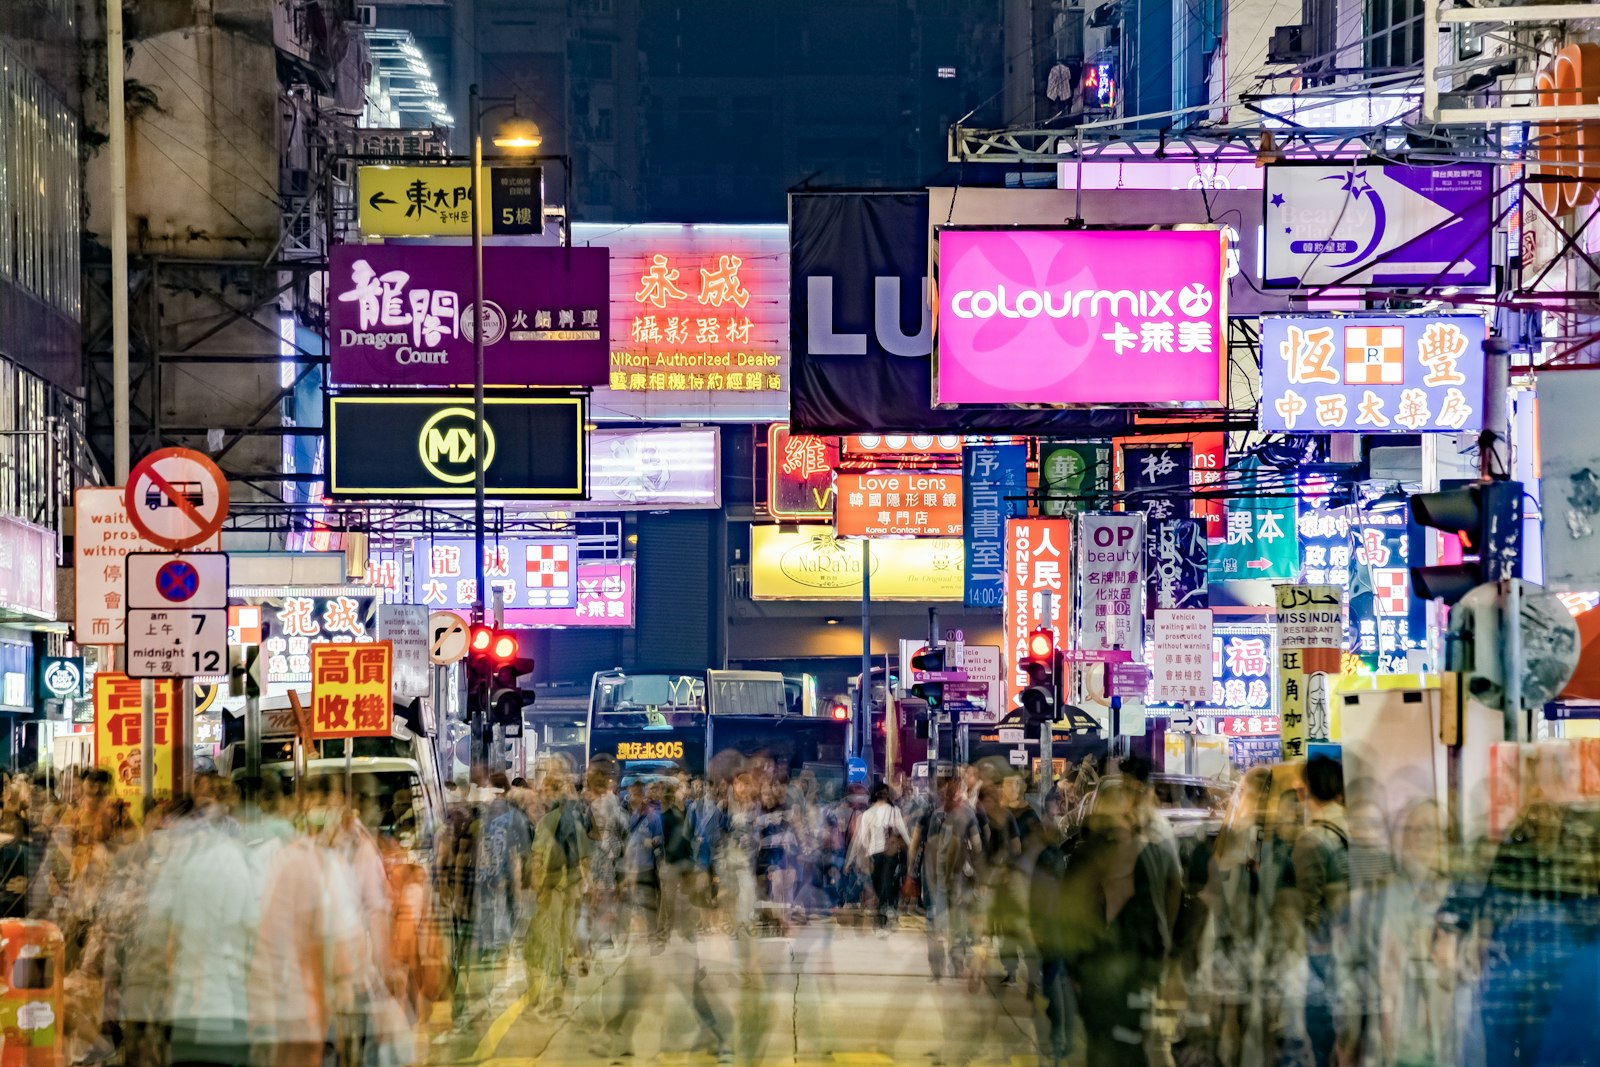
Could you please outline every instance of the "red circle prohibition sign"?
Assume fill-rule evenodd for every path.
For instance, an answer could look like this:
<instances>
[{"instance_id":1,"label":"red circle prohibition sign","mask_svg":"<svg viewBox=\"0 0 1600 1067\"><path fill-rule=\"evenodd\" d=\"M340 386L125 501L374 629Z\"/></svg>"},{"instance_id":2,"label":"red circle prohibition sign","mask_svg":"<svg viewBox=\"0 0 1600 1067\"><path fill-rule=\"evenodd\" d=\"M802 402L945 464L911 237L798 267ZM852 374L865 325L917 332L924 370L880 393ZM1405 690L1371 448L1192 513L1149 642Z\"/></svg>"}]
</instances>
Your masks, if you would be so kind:
<instances>
[{"instance_id":1,"label":"red circle prohibition sign","mask_svg":"<svg viewBox=\"0 0 1600 1067\"><path fill-rule=\"evenodd\" d=\"M219 532L228 514L229 493L226 479L218 466L204 454L182 447L166 447L148 454L134 468L124 489L124 503L127 516L142 537L162 548L178 551L201 544ZM160 512L169 507L192 522L193 531L176 535L153 528L145 511ZM198 466L199 483L170 478L159 469L163 461L182 460ZM218 502L212 514L203 514L199 506L209 494Z\"/></svg>"}]
</instances>

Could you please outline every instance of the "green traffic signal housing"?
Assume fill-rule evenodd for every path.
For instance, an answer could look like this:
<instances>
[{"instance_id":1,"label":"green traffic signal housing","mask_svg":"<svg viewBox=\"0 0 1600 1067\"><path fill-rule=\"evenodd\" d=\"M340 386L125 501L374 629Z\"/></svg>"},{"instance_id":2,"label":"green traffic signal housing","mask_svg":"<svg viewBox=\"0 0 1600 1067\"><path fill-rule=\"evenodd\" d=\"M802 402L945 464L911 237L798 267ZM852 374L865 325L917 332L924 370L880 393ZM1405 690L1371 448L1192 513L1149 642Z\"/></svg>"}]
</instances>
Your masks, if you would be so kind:
<instances>
[{"instance_id":1,"label":"green traffic signal housing","mask_svg":"<svg viewBox=\"0 0 1600 1067\"><path fill-rule=\"evenodd\" d=\"M1522 484L1515 481L1490 481L1411 497L1411 518L1420 525L1454 535L1461 542L1462 561L1409 568L1414 594L1424 600L1439 599L1452 606L1478 585L1521 576Z\"/></svg>"},{"instance_id":2,"label":"green traffic signal housing","mask_svg":"<svg viewBox=\"0 0 1600 1067\"><path fill-rule=\"evenodd\" d=\"M911 693L924 701L930 716L936 715L944 710L944 687L942 682L936 681L915 682L910 689ZM932 648L924 647L912 657L911 664L913 672L943 672L946 668L946 649L942 647Z\"/></svg>"}]
</instances>

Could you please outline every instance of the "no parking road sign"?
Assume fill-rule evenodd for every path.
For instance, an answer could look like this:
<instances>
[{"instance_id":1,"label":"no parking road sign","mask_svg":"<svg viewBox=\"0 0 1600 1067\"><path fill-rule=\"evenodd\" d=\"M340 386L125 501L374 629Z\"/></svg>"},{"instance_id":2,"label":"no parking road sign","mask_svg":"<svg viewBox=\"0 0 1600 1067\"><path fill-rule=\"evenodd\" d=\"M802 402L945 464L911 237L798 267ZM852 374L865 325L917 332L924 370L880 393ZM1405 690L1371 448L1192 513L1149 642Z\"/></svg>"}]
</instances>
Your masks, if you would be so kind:
<instances>
[{"instance_id":1,"label":"no parking road sign","mask_svg":"<svg viewBox=\"0 0 1600 1067\"><path fill-rule=\"evenodd\" d=\"M124 491L127 515L140 534L161 547L176 550L192 547L209 539L219 531L228 512L229 497L226 479L215 463L203 454L188 449L172 447L157 450L140 461L131 473Z\"/></svg>"},{"instance_id":2,"label":"no parking road sign","mask_svg":"<svg viewBox=\"0 0 1600 1067\"><path fill-rule=\"evenodd\" d=\"M126 603L127 673L134 678L215 677L227 672L227 610L228 556L223 553L128 553L126 565Z\"/></svg>"}]
</instances>

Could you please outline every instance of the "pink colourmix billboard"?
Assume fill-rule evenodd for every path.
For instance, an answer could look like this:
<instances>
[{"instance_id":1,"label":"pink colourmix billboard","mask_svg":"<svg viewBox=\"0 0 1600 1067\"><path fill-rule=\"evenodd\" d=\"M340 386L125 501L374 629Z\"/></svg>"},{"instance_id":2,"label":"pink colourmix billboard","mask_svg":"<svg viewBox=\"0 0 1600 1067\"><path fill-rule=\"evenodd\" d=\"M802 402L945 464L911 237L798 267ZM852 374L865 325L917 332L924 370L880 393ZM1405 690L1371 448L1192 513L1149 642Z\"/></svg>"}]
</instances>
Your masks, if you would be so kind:
<instances>
[{"instance_id":1,"label":"pink colourmix billboard","mask_svg":"<svg viewBox=\"0 0 1600 1067\"><path fill-rule=\"evenodd\" d=\"M1221 228L1173 230L1080 230L946 227L938 230L935 404L1151 404L1180 401L1221 403L1226 397L1226 241Z\"/></svg>"}]
</instances>

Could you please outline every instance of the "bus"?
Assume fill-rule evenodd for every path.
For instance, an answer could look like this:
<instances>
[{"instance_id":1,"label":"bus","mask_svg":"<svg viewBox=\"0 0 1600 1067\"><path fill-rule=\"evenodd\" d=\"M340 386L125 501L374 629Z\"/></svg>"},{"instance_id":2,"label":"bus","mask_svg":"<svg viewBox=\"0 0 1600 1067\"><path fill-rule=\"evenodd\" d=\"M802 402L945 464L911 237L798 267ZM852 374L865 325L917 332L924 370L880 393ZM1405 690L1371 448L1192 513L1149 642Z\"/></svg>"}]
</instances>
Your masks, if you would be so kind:
<instances>
[{"instance_id":1,"label":"bus","mask_svg":"<svg viewBox=\"0 0 1600 1067\"><path fill-rule=\"evenodd\" d=\"M731 751L745 757L766 756L781 770L793 775L809 769L820 779L844 779L848 724L812 715L791 713L791 692L783 675L772 671L712 670L694 674L672 673L630 674L619 669L596 673L592 681L587 734L588 760L614 759L623 780L671 775L682 771L694 776L706 775L716 754Z\"/></svg>"}]
</instances>

